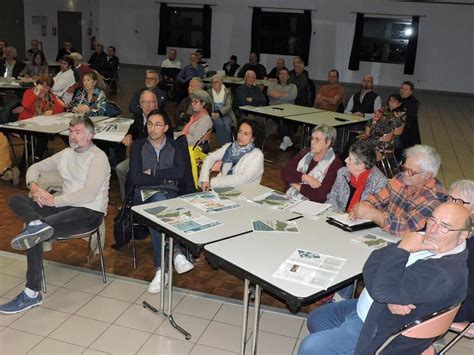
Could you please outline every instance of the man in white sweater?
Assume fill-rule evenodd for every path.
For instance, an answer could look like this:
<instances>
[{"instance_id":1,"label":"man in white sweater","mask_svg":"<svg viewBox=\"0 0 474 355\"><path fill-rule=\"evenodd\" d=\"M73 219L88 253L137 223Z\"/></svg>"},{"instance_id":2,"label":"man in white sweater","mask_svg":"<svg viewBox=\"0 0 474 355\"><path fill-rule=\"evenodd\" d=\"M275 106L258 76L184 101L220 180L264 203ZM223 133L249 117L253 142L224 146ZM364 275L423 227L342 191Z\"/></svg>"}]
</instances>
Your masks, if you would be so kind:
<instances>
[{"instance_id":1,"label":"man in white sweater","mask_svg":"<svg viewBox=\"0 0 474 355\"><path fill-rule=\"evenodd\" d=\"M32 165L28 170L26 176L26 182L32 197L21 195L13 195L9 201L9 207L26 225L25 229L10 242L13 249L27 251L27 265L26 288L19 295L9 302L0 306L0 313L12 314L20 312L42 304L41 288L43 253L43 242L50 239L61 238L87 232L99 226L107 211L110 173L110 167L106 154L92 143L94 128L93 122L88 118L73 118L70 123L69 147L49 158ZM42 173L56 171L63 180L63 194L59 196L54 196L37 184L38 179Z\"/></svg>"}]
</instances>

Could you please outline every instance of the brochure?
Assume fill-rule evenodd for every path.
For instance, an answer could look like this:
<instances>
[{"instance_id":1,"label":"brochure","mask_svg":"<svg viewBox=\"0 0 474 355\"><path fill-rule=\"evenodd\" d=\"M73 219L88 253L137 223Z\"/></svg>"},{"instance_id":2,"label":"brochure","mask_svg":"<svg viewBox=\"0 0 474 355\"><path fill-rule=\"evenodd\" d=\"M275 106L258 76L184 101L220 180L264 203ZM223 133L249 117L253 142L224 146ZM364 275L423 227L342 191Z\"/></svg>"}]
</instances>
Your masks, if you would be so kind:
<instances>
[{"instance_id":1,"label":"brochure","mask_svg":"<svg viewBox=\"0 0 474 355\"><path fill-rule=\"evenodd\" d=\"M357 237L352 239L352 241L363 244L364 245L373 249L379 249L385 247L390 244L393 244L393 242L389 240L379 236L372 234L365 234L367 235Z\"/></svg>"},{"instance_id":2,"label":"brochure","mask_svg":"<svg viewBox=\"0 0 474 355\"><path fill-rule=\"evenodd\" d=\"M210 191L200 192L181 196L181 199L199 209L207 213L216 213L221 212L232 209L238 208L241 206L236 202L229 199L220 199L216 192Z\"/></svg>"},{"instance_id":3,"label":"brochure","mask_svg":"<svg viewBox=\"0 0 474 355\"><path fill-rule=\"evenodd\" d=\"M252 223L253 231L258 232L300 232L295 221L268 220L253 220Z\"/></svg>"},{"instance_id":4,"label":"brochure","mask_svg":"<svg viewBox=\"0 0 474 355\"><path fill-rule=\"evenodd\" d=\"M289 198L286 194L273 190L258 196L249 201L252 202L275 209L280 211L288 208L293 206L297 204L302 201Z\"/></svg>"}]
</instances>

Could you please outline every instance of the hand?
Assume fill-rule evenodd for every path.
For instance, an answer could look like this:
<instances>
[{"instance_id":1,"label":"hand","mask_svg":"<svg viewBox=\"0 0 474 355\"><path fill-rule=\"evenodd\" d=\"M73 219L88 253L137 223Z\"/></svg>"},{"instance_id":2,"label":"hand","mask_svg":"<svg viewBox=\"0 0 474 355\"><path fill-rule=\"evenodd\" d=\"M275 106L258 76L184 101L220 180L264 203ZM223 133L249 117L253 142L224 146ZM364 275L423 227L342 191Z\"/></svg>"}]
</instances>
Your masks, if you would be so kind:
<instances>
[{"instance_id":1,"label":"hand","mask_svg":"<svg viewBox=\"0 0 474 355\"><path fill-rule=\"evenodd\" d=\"M216 161L211 168L211 172L220 172L222 167L222 161L220 160L218 161Z\"/></svg>"},{"instance_id":2,"label":"hand","mask_svg":"<svg viewBox=\"0 0 474 355\"><path fill-rule=\"evenodd\" d=\"M360 202L354 206L349 214L349 218L352 220L365 218L367 219L371 219L370 217L374 209L374 207L367 202Z\"/></svg>"},{"instance_id":3,"label":"hand","mask_svg":"<svg viewBox=\"0 0 474 355\"><path fill-rule=\"evenodd\" d=\"M219 113L216 112L212 112L214 113L211 113L211 117L212 119L216 119L220 117Z\"/></svg>"},{"instance_id":4,"label":"hand","mask_svg":"<svg viewBox=\"0 0 474 355\"><path fill-rule=\"evenodd\" d=\"M321 182L317 179L307 174L303 174L302 177L302 181L305 182L311 186L311 188L313 188L315 189L320 187L321 186Z\"/></svg>"},{"instance_id":5,"label":"hand","mask_svg":"<svg viewBox=\"0 0 474 355\"><path fill-rule=\"evenodd\" d=\"M37 84L37 86L36 84L33 91L35 95L35 96L39 96L40 93L42 89L42 85L41 84Z\"/></svg>"},{"instance_id":6,"label":"hand","mask_svg":"<svg viewBox=\"0 0 474 355\"><path fill-rule=\"evenodd\" d=\"M48 110L44 112L44 115L49 116L53 114L53 111L52 110Z\"/></svg>"},{"instance_id":7,"label":"hand","mask_svg":"<svg viewBox=\"0 0 474 355\"><path fill-rule=\"evenodd\" d=\"M301 186L301 184L295 183L291 183L290 186L299 192L300 192Z\"/></svg>"},{"instance_id":8,"label":"hand","mask_svg":"<svg viewBox=\"0 0 474 355\"><path fill-rule=\"evenodd\" d=\"M395 315L401 315L401 316L409 314L413 309L416 309L416 306L412 304L405 305L389 304L387 306L390 312Z\"/></svg>"},{"instance_id":9,"label":"hand","mask_svg":"<svg viewBox=\"0 0 474 355\"><path fill-rule=\"evenodd\" d=\"M151 175L151 169L147 169L143 170L143 173L147 175Z\"/></svg>"},{"instance_id":10,"label":"hand","mask_svg":"<svg viewBox=\"0 0 474 355\"><path fill-rule=\"evenodd\" d=\"M357 116L361 117L364 117L364 113L360 112L356 112L352 114Z\"/></svg>"},{"instance_id":11,"label":"hand","mask_svg":"<svg viewBox=\"0 0 474 355\"><path fill-rule=\"evenodd\" d=\"M207 180L206 182L202 182L201 185L201 190L204 191L208 190L209 188L209 183Z\"/></svg>"},{"instance_id":12,"label":"hand","mask_svg":"<svg viewBox=\"0 0 474 355\"><path fill-rule=\"evenodd\" d=\"M41 207L46 206L54 206L54 196L45 190L40 187L36 184L32 184L30 188L31 193L34 201Z\"/></svg>"},{"instance_id":13,"label":"hand","mask_svg":"<svg viewBox=\"0 0 474 355\"><path fill-rule=\"evenodd\" d=\"M126 145L124 146L129 146L132 142L133 139L131 134L127 134L122 141L122 144Z\"/></svg>"},{"instance_id":14,"label":"hand","mask_svg":"<svg viewBox=\"0 0 474 355\"><path fill-rule=\"evenodd\" d=\"M252 97L247 97L246 100L248 102L252 102Z\"/></svg>"},{"instance_id":15,"label":"hand","mask_svg":"<svg viewBox=\"0 0 474 355\"><path fill-rule=\"evenodd\" d=\"M414 232L404 234L398 248L401 248L411 253L414 253L420 251L436 251L438 246L431 241L424 235L420 233Z\"/></svg>"},{"instance_id":16,"label":"hand","mask_svg":"<svg viewBox=\"0 0 474 355\"><path fill-rule=\"evenodd\" d=\"M73 108L73 112L81 113L85 113L89 112L89 107L86 105L82 105L84 104L80 105L79 105Z\"/></svg>"}]
</instances>

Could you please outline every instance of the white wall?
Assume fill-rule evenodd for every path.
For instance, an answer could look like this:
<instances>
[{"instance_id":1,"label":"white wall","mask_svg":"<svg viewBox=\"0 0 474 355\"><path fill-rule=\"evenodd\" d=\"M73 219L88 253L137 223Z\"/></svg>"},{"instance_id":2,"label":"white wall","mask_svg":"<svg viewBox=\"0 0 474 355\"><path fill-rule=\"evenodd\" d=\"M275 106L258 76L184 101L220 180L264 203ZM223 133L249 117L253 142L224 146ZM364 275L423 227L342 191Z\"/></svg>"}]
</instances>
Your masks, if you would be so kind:
<instances>
[{"instance_id":1,"label":"white wall","mask_svg":"<svg viewBox=\"0 0 474 355\"><path fill-rule=\"evenodd\" d=\"M252 6L287 7L318 10L313 13L313 31L308 70L313 79L324 80L329 69L336 68L341 72L340 81L359 83L363 74L372 73L378 85L397 86L404 80L412 80L418 88L457 92L474 93L474 6L470 6L406 2L357 0L212 0L218 5L212 7L213 12L210 69L218 70L231 54L237 55L241 64L247 62L250 46ZM31 20L32 9L39 11L45 8L45 3L59 6L63 9L72 3L79 11L94 11L94 23L98 23L98 33L93 33L106 45L115 45L122 63L158 66L164 57L157 55L159 28L159 3L155 0L41 0L25 0L25 21ZM403 65L360 62L360 71L348 71L348 65L355 24L355 16L351 11L414 15L427 15L421 18L415 75L403 75ZM277 56L262 54L261 61L269 70L273 67ZM178 56L186 64L192 49L178 49ZM43 10L55 21L57 9ZM175 2L186 2L197 3L201 0L180 0ZM55 36L48 45L56 49ZM287 66L291 66L291 58L286 56ZM27 26L27 44L30 39ZM100 17L97 22L96 12ZM84 35L83 40L89 38Z\"/></svg>"},{"instance_id":2,"label":"white wall","mask_svg":"<svg viewBox=\"0 0 474 355\"><path fill-rule=\"evenodd\" d=\"M58 37L52 35L52 27L57 27L57 11L73 11L82 13L82 43L83 55L86 61L87 61L91 53L90 46L90 37L95 35L97 38L98 34L100 16L99 9L99 1L95 0L24 0L25 40L25 48L29 50L31 39L37 39L43 43L43 49L48 60L50 61L55 59L58 51ZM41 25L32 25L32 16L47 16L47 29L46 36L41 35ZM90 36L86 33L91 23L92 25L92 35ZM92 17L90 16L92 11Z\"/></svg>"}]
</instances>

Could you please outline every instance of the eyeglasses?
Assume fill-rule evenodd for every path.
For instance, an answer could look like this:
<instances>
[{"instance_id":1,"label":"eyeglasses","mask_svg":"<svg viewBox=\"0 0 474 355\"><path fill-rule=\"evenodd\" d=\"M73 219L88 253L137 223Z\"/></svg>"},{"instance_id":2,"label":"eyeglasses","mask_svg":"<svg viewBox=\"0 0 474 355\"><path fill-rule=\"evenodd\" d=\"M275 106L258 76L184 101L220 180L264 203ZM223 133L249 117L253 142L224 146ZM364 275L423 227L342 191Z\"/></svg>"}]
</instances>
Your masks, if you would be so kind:
<instances>
[{"instance_id":1,"label":"eyeglasses","mask_svg":"<svg viewBox=\"0 0 474 355\"><path fill-rule=\"evenodd\" d=\"M408 167L404 164L401 165L401 169L404 173L405 172L411 177L424 173L422 172L418 172Z\"/></svg>"},{"instance_id":2,"label":"eyeglasses","mask_svg":"<svg viewBox=\"0 0 474 355\"><path fill-rule=\"evenodd\" d=\"M157 80L157 78L155 77L145 77L145 80Z\"/></svg>"},{"instance_id":3,"label":"eyeglasses","mask_svg":"<svg viewBox=\"0 0 474 355\"><path fill-rule=\"evenodd\" d=\"M463 200L464 199L458 198L454 198L453 196L449 195L445 195L445 201L448 202L453 202L457 204L463 205L467 204L468 205L471 203Z\"/></svg>"},{"instance_id":4,"label":"eyeglasses","mask_svg":"<svg viewBox=\"0 0 474 355\"><path fill-rule=\"evenodd\" d=\"M140 101L140 104L143 105L152 105L156 104L157 101L153 100L154 101Z\"/></svg>"},{"instance_id":5,"label":"eyeglasses","mask_svg":"<svg viewBox=\"0 0 474 355\"><path fill-rule=\"evenodd\" d=\"M431 227L436 224L438 227L439 232L442 234L446 234L453 231L465 231L468 229L451 229L449 226L438 220L435 217L431 216L427 219L427 227Z\"/></svg>"},{"instance_id":6,"label":"eyeglasses","mask_svg":"<svg viewBox=\"0 0 474 355\"><path fill-rule=\"evenodd\" d=\"M150 127L155 127L157 128L166 126L166 124L164 123L157 122L155 123L148 121L146 125L148 126L146 127L152 128Z\"/></svg>"}]
</instances>

